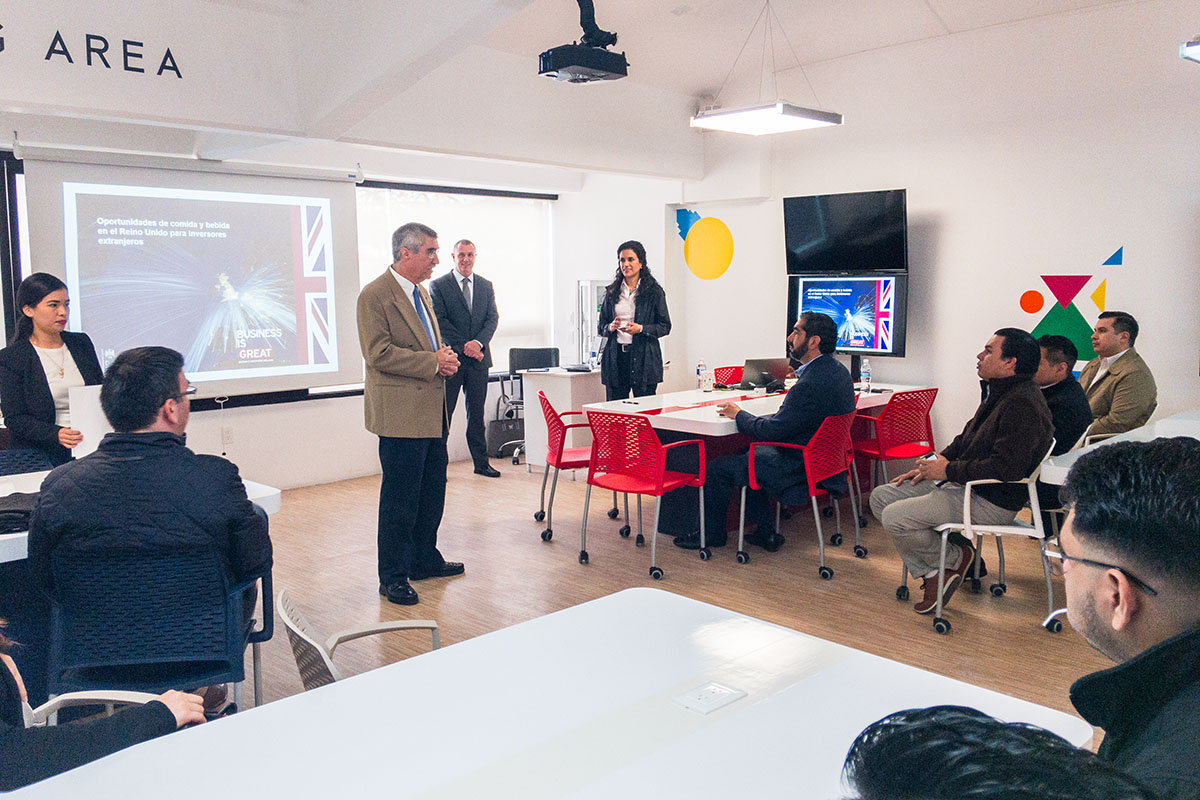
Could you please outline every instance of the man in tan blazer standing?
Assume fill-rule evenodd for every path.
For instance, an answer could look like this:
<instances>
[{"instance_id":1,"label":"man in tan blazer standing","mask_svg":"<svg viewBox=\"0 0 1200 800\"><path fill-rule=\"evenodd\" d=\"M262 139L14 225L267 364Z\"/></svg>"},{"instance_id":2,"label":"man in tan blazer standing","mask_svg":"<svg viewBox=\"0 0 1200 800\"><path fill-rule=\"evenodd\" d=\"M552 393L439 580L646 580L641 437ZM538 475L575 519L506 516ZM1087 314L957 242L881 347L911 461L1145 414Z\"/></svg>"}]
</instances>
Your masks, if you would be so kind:
<instances>
[{"instance_id":1,"label":"man in tan blazer standing","mask_svg":"<svg viewBox=\"0 0 1200 800\"><path fill-rule=\"evenodd\" d=\"M415 221L399 227L392 236L393 265L361 291L357 305L358 334L366 368L364 395L366 429L379 436L379 453L382 470L378 520L378 550L379 590L391 603L415 605L419 598L408 581L463 574L464 564L445 561L436 546L437 532L443 513L447 462L446 436L449 424L445 402L445 378L454 375L460 363L452 349L442 345L430 297L421 283L429 278L438 260L437 232Z\"/></svg>"},{"instance_id":2,"label":"man in tan blazer standing","mask_svg":"<svg viewBox=\"0 0 1200 800\"><path fill-rule=\"evenodd\" d=\"M1088 431L1089 435L1122 433L1144 425L1155 410L1157 403L1156 385L1151 371L1133 347L1138 335L1138 324L1132 315L1119 311L1107 311L1099 315L1092 337L1092 345L1098 357L1089 362L1081 372L1079 383L1084 389L1095 419Z\"/></svg>"}]
</instances>

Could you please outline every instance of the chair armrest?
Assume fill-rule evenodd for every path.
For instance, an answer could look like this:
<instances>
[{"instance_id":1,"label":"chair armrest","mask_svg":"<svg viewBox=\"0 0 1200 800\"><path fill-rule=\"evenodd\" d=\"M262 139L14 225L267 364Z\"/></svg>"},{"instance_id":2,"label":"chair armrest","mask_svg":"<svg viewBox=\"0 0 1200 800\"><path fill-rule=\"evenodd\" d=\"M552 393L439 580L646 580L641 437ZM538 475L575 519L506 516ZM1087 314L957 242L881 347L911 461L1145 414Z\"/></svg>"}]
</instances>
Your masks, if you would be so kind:
<instances>
[{"instance_id":1,"label":"chair armrest","mask_svg":"<svg viewBox=\"0 0 1200 800\"><path fill-rule=\"evenodd\" d=\"M662 446L662 450L665 454L666 450L686 445L698 445L699 462L697 478L702 479L706 472L706 454L704 441L700 439L694 439L692 440L683 440L667 444ZM661 489L661 477L659 489Z\"/></svg>"},{"instance_id":2,"label":"chair armrest","mask_svg":"<svg viewBox=\"0 0 1200 800\"><path fill-rule=\"evenodd\" d=\"M763 446L769 446L788 449L797 449L803 452L807 446L793 443L779 442L751 442L748 453L749 455L748 467L749 485L751 489L757 490L761 488L757 482L755 470L755 452L758 447Z\"/></svg>"},{"instance_id":3,"label":"chair armrest","mask_svg":"<svg viewBox=\"0 0 1200 800\"><path fill-rule=\"evenodd\" d=\"M585 415L586 412L579 410L573 410L560 412L559 413L560 418L570 415Z\"/></svg>"},{"instance_id":4,"label":"chair armrest","mask_svg":"<svg viewBox=\"0 0 1200 800\"><path fill-rule=\"evenodd\" d=\"M274 607L271 601L273 594L272 571L269 569L261 575L252 576L230 588L230 595L239 594L249 588L256 582L261 580L262 584L260 593L261 605L263 611L263 619L262 626L256 630L251 630L247 641L251 643L269 641L273 635L273 621Z\"/></svg>"},{"instance_id":5,"label":"chair armrest","mask_svg":"<svg viewBox=\"0 0 1200 800\"><path fill-rule=\"evenodd\" d=\"M356 639L388 632L408 630L430 630L432 637L432 649L439 649L440 645L439 629L437 622L432 620L400 620L380 623L343 630L333 634L327 639L325 646L330 656L340 644Z\"/></svg>"},{"instance_id":6,"label":"chair armrest","mask_svg":"<svg viewBox=\"0 0 1200 800\"><path fill-rule=\"evenodd\" d=\"M565 427L563 428L568 430L574 428L587 428L591 426L585 422L583 423L574 423L563 426Z\"/></svg>"},{"instance_id":7,"label":"chair armrest","mask_svg":"<svg viewBox=\"0 0 1200 800\"><path fill-rule=\"evenodd\" d=\"M157 695L144 692L109 690L89 690L59 695L25 714L26 718L26 727L46 725L49 717L64 708L80 706L108 704L119 705L141 705L157 699ZM24 704L27 709L29 704Z\"/></svg>"}]
</instances>

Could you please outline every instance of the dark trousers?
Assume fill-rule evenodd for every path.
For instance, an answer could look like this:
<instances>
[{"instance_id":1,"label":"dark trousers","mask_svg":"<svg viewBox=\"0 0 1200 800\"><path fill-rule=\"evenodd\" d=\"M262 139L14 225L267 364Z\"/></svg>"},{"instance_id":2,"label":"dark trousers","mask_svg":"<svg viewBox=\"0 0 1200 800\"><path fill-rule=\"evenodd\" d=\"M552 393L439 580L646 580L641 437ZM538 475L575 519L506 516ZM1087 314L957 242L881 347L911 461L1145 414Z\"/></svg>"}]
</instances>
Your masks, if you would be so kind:
<instances>
[{"instance_id":1,"label":"dark trousers","mask_svg":"<svg viewBox=\"0 0 1200 800\"><path fill-rule=\"evenodd\" d=\"M406 439L380 436L379 453L382 472L378 518L378 567L380 583L385 586L408 577L412 571L428 572L436 570L445 563L437 547L437 532L443 513L448 459L445 437Z\"/></svg>"},{"instance_id":2,"label":"dark trousers","mask_svg":"<svg viewBox=\"0 0 1200 800\"><path fill-rule=\"evenodd\" d=\"M452 419L459 396L460 386L465 394L467 423L466 439L475 468L489 467L486 444L484 413L488 384L488 371L482 363L464 356L464 362L455 375L446 379L445 384L448 415Z\"/></svg>"},{"instance_id":3,"label":"dark trousers","mask_svg":"<svg viewBox=\"0 0 1200 800\"><path fill-rule=\"evenodd\" d=\"M768 508L768 495L776 495L805 479L802 456L797 458L775 447L758 447L755 456L755 469L757 481L764 489L747 491L746 520L756 524L760 533L765 535L776 532L773 518ZM717 458L708 462L705 477L705 523L707 541L717 546L726 540L726 511L731 498L740 503L740 487L749 486L749 453L741 453Z\"/></svg>"},{"instance_id":4,"label":"dark trousers","mask_svg":"<svg viewBox=\"0 0 1200 800\"><path fill-rule=\"evenodd\" d=\"M618 347L617 360L617 374L605 385L607 401L619 400L629 398L631 391L634 397L649 396L655 394L657 383L633 385L631 375L631 350L620 350L621 345L614 343L610 346Z\"/></svg>"}]
</instances>

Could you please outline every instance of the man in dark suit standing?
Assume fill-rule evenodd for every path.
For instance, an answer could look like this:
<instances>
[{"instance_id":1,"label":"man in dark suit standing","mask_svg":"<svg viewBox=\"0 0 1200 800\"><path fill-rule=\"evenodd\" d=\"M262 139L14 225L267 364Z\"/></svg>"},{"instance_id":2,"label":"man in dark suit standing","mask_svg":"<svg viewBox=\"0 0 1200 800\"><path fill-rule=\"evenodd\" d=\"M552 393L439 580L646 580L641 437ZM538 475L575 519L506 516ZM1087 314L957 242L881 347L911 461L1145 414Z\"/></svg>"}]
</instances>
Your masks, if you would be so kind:
<instances>
[{"instance_id":1,"label":"man in dark suit standing","mask_svg":"<svg viewBox=\"0 0 1200 800\"><path fill-rule=\"evenodd\" d=\"M395 230L392 239L393 265L361 290L356 307L360 345L365 361L364 404L366 429L378 435L382 475L378 519L378 551L379 593L395 604L414 605L419 600L409 581L464 573L462 563L445 561L435 545L445 501L448 418L445 401L445 380L458 370L458 359L450 347L442 346L430 296L421 286L438 262L437 232L421 223L408 223Z\"/></svg>"},{"instance_id":2,"label":"man in dark suit standing","mask_svg":"<svg viewBox=\"0 0 1200 800\"><path fill-rule=\"evenodd\" d=\"M492 283L473 272L476 253L475 244L463 238L455 244L453 251L455 269L431 282L432 299L442 338L454 351L460 362L459 371L446 379L446 398L449 416L452 420L461 386L466 396L467 427L466 436L476 474L496 478L501 473L490 465L486 450L484 415L489 369L493 363L489 343L496 330L499 318Z\"/></svg>"},{"instance_id":3,"label":"man in dark suit standing","mask_svg":"<svg viewBox=\"0 0 1200 800\"><path fill-rule=\"evenodd\" d=\"M717 406L717 412L736 421L738 432L754 440L807 444L826 417L852 413L855 409L854 387L848 370L831 355L836 348L837 328L832 318L822 313L806 312L800 316L788 338L793 357L801 363L795 383L774 415L757 416L743 410L733 402ZM805 480L803 455L799 450L763 447L755 453L756 478L767 489L748 492L746 516L758 526L754 533L745 535L748 542L774 553L783 543L783 538L775 530L767 505L767 492L778 493ZM726 543L726 511L730 498L737 487L749 485L748 453L719 457L708 463L705 480L705 522L708 546L719 547ZM698 533L675 538L675 545L687 549L699 549L699 538Z\"/></svg>"}]
</instances>

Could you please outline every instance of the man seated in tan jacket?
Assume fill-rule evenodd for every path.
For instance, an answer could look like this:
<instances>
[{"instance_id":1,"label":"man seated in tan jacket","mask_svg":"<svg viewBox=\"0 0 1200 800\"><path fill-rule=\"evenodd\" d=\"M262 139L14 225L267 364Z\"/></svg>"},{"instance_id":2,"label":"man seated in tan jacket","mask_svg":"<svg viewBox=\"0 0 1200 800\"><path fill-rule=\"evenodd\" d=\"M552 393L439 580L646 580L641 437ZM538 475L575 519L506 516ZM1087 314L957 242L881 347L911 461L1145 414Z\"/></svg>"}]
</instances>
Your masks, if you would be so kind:
<instances>
[{"instance_id":1,"label":"man seated in tan jacket","mask_svg":"<svg viewBox=\"0 0 1200 800\"><path fill-rule=\"evenodd\" d=\"M1133 316L1122 311L1107 311L1099 315L1092 337L1092 345L1098 356L1085 366L1080 375L1079 383L1084 389L1093 413L1094 421L1088 431L1089 435L1122 433L1144 425L1157 406L1156 384L1149 368L1133 347L1140 328Z\"/></svg>"}]
</instances>

